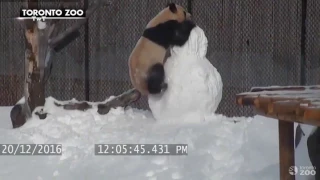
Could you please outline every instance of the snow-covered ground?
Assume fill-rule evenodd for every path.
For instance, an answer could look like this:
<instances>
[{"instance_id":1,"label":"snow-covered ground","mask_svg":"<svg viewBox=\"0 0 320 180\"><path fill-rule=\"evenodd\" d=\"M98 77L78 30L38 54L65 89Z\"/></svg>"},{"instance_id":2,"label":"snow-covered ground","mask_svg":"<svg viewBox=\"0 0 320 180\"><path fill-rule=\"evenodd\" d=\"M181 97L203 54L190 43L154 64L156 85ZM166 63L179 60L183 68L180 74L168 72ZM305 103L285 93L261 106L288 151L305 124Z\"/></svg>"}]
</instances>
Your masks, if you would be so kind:
<instances>
[{"instance_id":1,"label":"snow-covered ground","mask_svg":"<svg viewBox=\"0 0 320 180\"><path fill-rule=\"evenodd\" d=\"M275 180L279 179L278 160L278 134L277 121L259 116L251 118L239 117L229 118L219 115L208 118L207 122L189 123L163 123L154 121L151 112L128 108L124 110L123 108L113 109L109 114L102 116L97 114L95 108L86 112L74 111L66 111L53 106L53 98L47 98L46 107L50 114L45 121L34 118L18 129L12 129L9 114L12 107L0 107L0 143L62 143L64 153L60 156L1 156L0 167L0 180L19 180L23 179L34 180L49 180L53 179L66 180L166 180L174 179L195 180ZM188 144L188 156L95 156L93 148L96 143L171 143ZM297 165L310 166L306 149L305 135L297 150ZM308 131L312 128L305 125L304 130ZM296 178L306 180L305 176ZM235 119L239 123L233 123Z\"/></svg>"}]
</instances>

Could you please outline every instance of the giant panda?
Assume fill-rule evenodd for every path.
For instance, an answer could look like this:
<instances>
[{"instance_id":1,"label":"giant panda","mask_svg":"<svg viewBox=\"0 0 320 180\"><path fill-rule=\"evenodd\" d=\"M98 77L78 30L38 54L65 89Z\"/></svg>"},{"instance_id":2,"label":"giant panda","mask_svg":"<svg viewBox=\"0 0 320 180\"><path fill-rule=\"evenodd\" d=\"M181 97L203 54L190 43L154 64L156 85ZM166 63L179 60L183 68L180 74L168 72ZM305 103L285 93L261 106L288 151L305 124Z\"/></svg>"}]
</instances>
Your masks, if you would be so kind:
<instances>
[{"instance_id":1,"label":"giant panda","mask_svg":"<svg viewBox=\"0 0 320 180\"><path fill-rule=\"evenodd\" d=\"M172 46L181 46L185 44L189 37L191 31L196 25L191 19L191 14L186 11L183 7L174 3L169 3L166 7L155 16L148 24L129 57L129 72L132 85L143 95L156 94L160 93L166 89L168 85L164 82L165 78L164 66L163 65L168 48Z\"/></svg>"}]
</instances>

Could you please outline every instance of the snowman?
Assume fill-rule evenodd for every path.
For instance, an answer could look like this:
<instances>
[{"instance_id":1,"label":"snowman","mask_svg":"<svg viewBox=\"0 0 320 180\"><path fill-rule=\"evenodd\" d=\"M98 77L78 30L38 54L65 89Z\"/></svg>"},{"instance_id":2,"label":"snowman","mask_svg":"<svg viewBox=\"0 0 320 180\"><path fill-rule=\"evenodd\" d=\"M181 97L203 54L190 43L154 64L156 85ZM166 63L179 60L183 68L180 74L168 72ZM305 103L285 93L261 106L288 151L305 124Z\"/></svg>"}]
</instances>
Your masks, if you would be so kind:
<instances>
[{"instance_id":1,"label":"snowman","mask_svg":"<svg viewBox=\"0 0 320 180\"><path fill-rule=\"evenodd\" d=\"M197 26L191 32L189 39L183 47L175 46L170 50L171 55L167 60L164 66L166 75L165 81L168 83L168 89L161 94L148 96L148 103L153 115L156 120L163 121L201 121L205 120L205 117L214 115L222 98L222 91L223 85L221 77L217 70L209 61L206 56L208 41L203 30Z\"/></svg>"}]
</instances>

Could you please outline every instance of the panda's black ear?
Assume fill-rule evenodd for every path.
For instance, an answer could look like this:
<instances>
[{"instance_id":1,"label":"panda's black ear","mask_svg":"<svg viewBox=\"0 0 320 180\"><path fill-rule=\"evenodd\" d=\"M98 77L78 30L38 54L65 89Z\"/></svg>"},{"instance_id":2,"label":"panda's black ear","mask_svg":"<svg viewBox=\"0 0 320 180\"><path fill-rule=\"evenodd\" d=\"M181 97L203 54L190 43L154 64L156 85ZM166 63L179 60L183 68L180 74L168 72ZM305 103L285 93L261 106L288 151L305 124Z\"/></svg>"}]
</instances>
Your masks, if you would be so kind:
<instances>
[{"instance_id":1,"label":"panda's black ear","mask_svg":"<svg viewBox=\"0 0 320 180\"><path fill-rule=\"evenodd\" d=\"M177 8L175 3L169 3L168 2L167 7L169 7L169 8L172 13L176 13L177 12Z\"/></svg>"}]
</instances>

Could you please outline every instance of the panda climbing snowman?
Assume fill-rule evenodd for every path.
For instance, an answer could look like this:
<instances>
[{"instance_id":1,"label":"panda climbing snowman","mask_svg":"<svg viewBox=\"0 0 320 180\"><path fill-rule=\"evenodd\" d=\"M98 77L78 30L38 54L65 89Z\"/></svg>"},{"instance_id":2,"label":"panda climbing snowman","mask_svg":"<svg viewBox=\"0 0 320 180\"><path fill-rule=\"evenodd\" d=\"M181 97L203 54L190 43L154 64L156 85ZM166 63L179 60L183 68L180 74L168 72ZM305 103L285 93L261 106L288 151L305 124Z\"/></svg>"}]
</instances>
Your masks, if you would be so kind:
<instances>
[{"instance_id":1,"label":"panda climbing snowman","mask_svg":"<svg viewBox=\"0 0 320 180\"><path fill-rule=\"evenodd\" d=\"M170 49L171 55L164 64L166 80L168 87L163 93L156 95L149 95L148 100L149 106L155 119L161 121L173 122L182 121L202 121L206 119L206 117L214 115L222 98L223 83L220 75L216 68L212 65L206 57L208 42L204 32L200 27L196 26L191 32L189 39L183 47L175 46Z\"/></svg>"}]
</instances>

